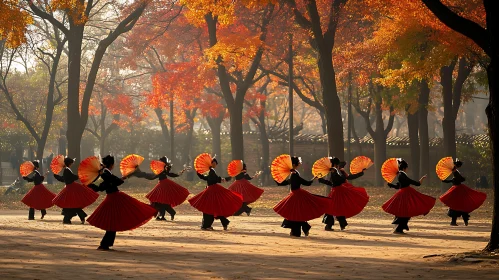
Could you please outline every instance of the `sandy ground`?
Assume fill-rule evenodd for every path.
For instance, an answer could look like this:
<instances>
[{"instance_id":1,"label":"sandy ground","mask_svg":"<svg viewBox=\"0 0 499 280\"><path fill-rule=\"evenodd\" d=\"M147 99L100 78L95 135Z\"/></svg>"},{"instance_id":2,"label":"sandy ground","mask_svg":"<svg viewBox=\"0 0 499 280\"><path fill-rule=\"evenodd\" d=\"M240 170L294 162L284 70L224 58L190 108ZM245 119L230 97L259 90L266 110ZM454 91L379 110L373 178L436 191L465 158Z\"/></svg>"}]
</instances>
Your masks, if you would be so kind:
<instances>
[{"instance_id":1,"label":"sandy ground","mask_svg":"<svg viewBox=\"0 0 499 280\"><path fill-rule=\"evenodd\" d=\"M0 200L0 279L205 279L209 278L228 279L384 279L432 278L447 279L497 279L499 271L499 260L490 260L477 263L456 261L449 261L449 256L423 258L428 255L441 254L453 254L481 249L487 242L490 229L490 200L473 215L470 226L449 227L449 218L445 216L445 207L438 202L430 215L413 219L410 224L411 230L406 236L392 235L391 216L383 213L378 206L394 192L386 189L370 188L371 200L366 210L357 217L349 219L349 227L344 231L325 232L319 218L311 222L313 228L309 237L291 238L287 229L280 228L281 218L272 213L271 206L286 194L286 190L281 188L267 188L263 198L254 205L254 211L251 216L232 217L229 231L223 231L219 221L215 222L215 231L209 232L199 230L201 216L186 203L178 207L176 222L151 221L139 229L118 233L115 244L115 251L104 252L95 250L104 232L87 224L81 225L74 219L74 225L63 225L59 210L53 207L44 220L39 220L39 211L35 221L27 221L27 210L16 202L18 197ZM128 189L132 195L143 198L143 192L136 189ZM90 214L95 205L86 210ZM426 193L439 192L428 189Z\"/></svg>"}]
</instances>

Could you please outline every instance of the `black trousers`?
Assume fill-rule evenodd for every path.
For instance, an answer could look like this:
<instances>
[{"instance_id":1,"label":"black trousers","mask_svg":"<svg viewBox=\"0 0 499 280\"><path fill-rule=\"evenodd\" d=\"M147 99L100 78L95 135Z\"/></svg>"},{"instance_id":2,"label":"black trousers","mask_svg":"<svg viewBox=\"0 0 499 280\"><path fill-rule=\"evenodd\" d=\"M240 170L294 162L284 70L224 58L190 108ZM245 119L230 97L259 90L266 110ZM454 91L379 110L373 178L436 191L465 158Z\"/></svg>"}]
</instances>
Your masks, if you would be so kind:
<instances>
[{"instance_id":1,"label":"black trousers","mask_svg":"<svg viewBox=\"0 0 499 280\"><path fill-rule=\"evenodd\" d=\"M202 225L201 227L205 229L212 227L215 217L216 216L204 213L203 214ZM217 217L215 218L220 219L221 223L225 228L230 222L226 217Z\"/></svg>"},{"instance_id":2,"label":"black trousers","mask_svg":"<svg viewBox=\"0 0 499 280\"><path fill-rule=\"evenodd\" d=\"M393 224L397 225L395 231L399 232L403 232L403 230L409 230L408 223L410 219L411 218L399 217L395 217L392 223Z\"/></svg>"},{"instance_id":3,"label":"black trousers","mask_svg":"<svg viewBox=\"0 0 499 280\"><path fill-rule=\"evenodd\" d=\"M112 247L114 244L115 239L116 235L116 232L114 231L106 231L106 232L101 241L100 244L101 247L106 248Z\"/></svg>"},{"instance_id":4,"label":"black trousers","mask_svg":"<svg viewBox=\"0 0 499 280\"><path fill-rule=\"evenodd\" d=\"M234 215L235 216L239 216L243 213L250 213L250 212L252 208L248 206L249 205L245 202L244 201L241 207Z\"/></svg>"},{"instance_id":5,"label":"black trousers","mask_svg":"<svg viewBox=\"0 0 499 280\"><path fill-rule=\"evenodd\" d=\"M303 221L291 221L284 219L282 225L280 225L284 228L290 228L291 230L291 235L296 237L300 237L301 235L302 230L304 234L308 235L309 232L311 228L310 224L307 223L309 222Z\"/></svg>"},{"instance_id":6,"label":"black trousers","mask_svg":"<svg viewBox=\"0 0 499 280\"><path fill-rule=\"evenodd\" d=\"M463 221L468 222L470 217L469 213L455 210L449 208L447 215L452 218L452 222L455 223L457 222L457 218L462 217Z\"/></svg>"},{"instance_id":7,"label":"black trousers","mask_svg":"<svg viewBox=\"0 0 499 280\"><path fill-rule=\"evenodd\" d=\"M335 222L335 217L332 215L325 214L323 218L323 223L326 224L326 228L329 229L331 229ZM342 216L336 216L336 219L340 225L340 226L342 229L346 227L348 224L346 220L346 217Z\"/></svg>"},{"instance_id":8,"label":"black trousers","mask_svg":"<svg viewBox=\"0 0 499 280\"><path fill-rule=\"evenodd\" d=\"M152 203L152 205L158 212L157 216L160 217L164 218L164 217L167 211L173 219L176 213L176 212L170 204L154 203Z\"/></svg>"},{"instance_id":9,"label":"black trousers","mask_svg":"<svg viewBox=\"0 0 499 280\"><path fill-rule=\"evenodd\" d=\"M84 220L87 216L83 209L79 208L66 208L62 210L62 214L64 215L63 222L67 223L71 223L71 220L74 216L78 215L81 221L85 221Z\"/></svg>"},{"instance_id":10,"label":"black trousers","mask_svg":"<svg viewBox=\"0 0 499 280\"><path fill-rule=\"evenodd\" d=\"M28 215L29 220L34 220L35 218L35 209L33 208L29 208L29 217ZM39 210L41 211L42 216L45 216L46 214L46 210L44 209Z\"/></svg>"}]
</instances>

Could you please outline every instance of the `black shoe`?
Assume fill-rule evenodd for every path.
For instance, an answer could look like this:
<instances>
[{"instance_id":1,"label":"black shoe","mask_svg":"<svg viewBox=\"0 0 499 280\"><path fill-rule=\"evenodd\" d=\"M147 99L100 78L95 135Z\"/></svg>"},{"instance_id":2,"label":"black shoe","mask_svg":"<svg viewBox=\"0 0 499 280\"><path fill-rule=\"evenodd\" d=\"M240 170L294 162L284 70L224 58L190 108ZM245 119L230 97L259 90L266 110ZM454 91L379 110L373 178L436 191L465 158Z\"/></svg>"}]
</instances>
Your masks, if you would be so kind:
<instances>
[{"instance_id":1,"label":"black shoe","mask_svg":"<svg viewBox=\"0 0 499 280\"><path fill-rule=\"evenodd\" d=\"M156 216L156 221L160 221L161 219L162 218L158 216L157 218Z\"/></svg>"},{"instance_id":2,"label":"black shoe","mask_svg":"<svg viewBox=\"0 0 499 280\"><path fill-rule=\"evenodd\" d=\"M208 231L213 231L213 227L209 227L207 228L201 227L201 230Z\"/></svg>"},{"instance_id":3,"label":"black shoe","mask_svg":"<svg viewBox=\"0 0 499 280\"><path fill-rule=\"evenodd\" d=\"M44 218L46 214L42 214L41 217L42 220Z\"/></svg>"},{"instance_id":4,"label":"black shoe","mask_svg":"<svg viewBox=\"0 0 499 280\"><path fill-rule=\"evenodd\" d=\"M250 209L246 212L247 216L250 216L250 214L252 210L252 208L248 208Z\"/></svg>"},{"instance_id":5,"label":"black shoe","mask_svg":"<svg viewBox=\"0 0 499 280\"><path fill-rule=\"evenodd\" d=\"M165 221L166 221L166 218L164 217L162 217L158 220Z\"/></svg>"},{"instance_id":6,"label":"black shoe","mask_svg":"<svg viewBox=\"0 0 499 280\"><path fill-rule=\"evenodd\" d=\"M229 222L225 225L223 225L223 228L225 231L228 230L228 226L230 222Z\"/></svg>"},{"instance_id":7,"label":"black shoe","mask_svg":"<svg viewBox=\"0 0 499 280\"><path fill-rule=\"evenodd\" d=\"M405 232L397 230L393 231L394 234L405 234Z\"/></svg>"},{"instance_id":8,"label":"black shoe","mask_svg":"<svg viewBox=\"0 0 499 280\"><path fill-rule=\"evenodd\" d=\"M333 231L335 230L331 227L327 225L325 227L325 231Z\"/></svg>"},{"instance_id":9,"label":"black shoe","mask_svg":"<svg viewBox=\"0 0 499 280\"><path fill-rule=\"evenodd\" d=\"M468 220L464 220L465 227L466 226L468 226Z\"/></svg>"},{"instance_id":10,"label":"black shoe","mask_svg":"<svg viewBox=\"0 0 499 280\"><path fill-rule=\"evenodd\" d=\"M171 221L175 221L174 220L175 215L173 215L175 214L171 215Z\"/></svg>"},{"instance_id":11,"label":"black shoe","mask_svg":"<svg viewBox=\"0 0 499 280\"><path fill-rule=\"evenodd\" d=\"M81 220L81 224L85 224L85 220L86 221L84 217L79 219Z\"/></svg>"},{"instance_id":12,"label":"black shoe","mask_svg":"<svg viewBox=\"0 0 499 280\"><path fill-rule=\"evenodd\" d=\"M63 224L72 224L71 221L63 221Z\"/></svg>"},{"instance_id":13,"label":"black shoe","mask_svg":"<svg viewBox=\"0 0 499 280\"><path fill-rule=\"evenodd\" d=\"M28 220L35 220L35 218L33 216L32 218L28 218Z\"/></svg>"},{"instance_id":14,"label":"black shoe","mask_svg":"<svg viewBox=\"0 0 499 280\"><path fill-rule=\"evenodd\" d=\"M455 222L451 222L450 225L451 226L457 226L459 225Z\"/></svg>"},{"instance_id":15,"label":"black shoe","mask_svg":"<svg viewBox=\"0 0 499 280\"><path fill-rule=\"evenodd\" d=\"M307 238L309 235L309 231L305 232L304 233L304 234Z\"/></svg>"},{"instance_id":16,"label":"black shoe","mask_svg":"<svg viewBox=\"0 0 499 280\"><path fill-rule=\"evenodd\" d=\"M108 247L103 246L99 246L97 249L97 250L108 251L111 249Z\"/></svg>"}]
</instances>

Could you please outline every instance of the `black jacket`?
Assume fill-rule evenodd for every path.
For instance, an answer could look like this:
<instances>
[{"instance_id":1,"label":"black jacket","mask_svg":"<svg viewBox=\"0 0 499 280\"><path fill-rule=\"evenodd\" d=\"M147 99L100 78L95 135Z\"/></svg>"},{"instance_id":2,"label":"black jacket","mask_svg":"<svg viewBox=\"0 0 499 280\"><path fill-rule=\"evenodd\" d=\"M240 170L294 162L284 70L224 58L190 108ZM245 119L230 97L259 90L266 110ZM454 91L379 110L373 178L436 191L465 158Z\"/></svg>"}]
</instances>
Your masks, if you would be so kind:
<instances>
[{"instance_id":1,"label":"black jacket","mask_svg":"<svg viewBox=\"0 0 499 280\"><path fill-rule=\"evenodd\" d=\"M301 185L309 186L312 185L313 181L314 180L309 181L302 178L297 170L295 173L292 173L290 179L286 180L281 183L279 183L275 182L280 186L292 185L291 186L291 190L296 190L301 188Z\"/></svg>"},{"instance_id":2,"label":"black jacket","mask_svg":"<svg viewBox=\"0 0 499 280\"><path fill-rule=\"evenodd\" d=\"M347 181L347 179L349 180L353 180L358 178L364 175L364 173L362 172L356 174L352 174L347 176L347 174L340 171L334 168L332 169L330 176L330 180L328 180L321 178L319 180L320 183L328 185L332 187L336 187L341 185Z\"/></svg>"},{"instance_id":3,"label":"black jacket","mask_svg":"<svg viewBox=\"0 0 499 280\"><path fill-rule=\"evenodd\" d=\"M66 167L65 166L63 173L63 175L61 176L57 174L54 174L54 176L58 181L63 182L67 185L72 183L78 180L80 178L72 172L70 168Z\"/></svg>"},{"instance_id":4,"label":"black jacket","mask_svg":"<svg viewBox=\"0 0 499 280\"><path fill-rule=\"evenodd\" d=\"M453 173L453 178L450 180L444 180L441 182L448 183L452 183L454 185L458 185L462 184L465 180L465 177L462 176L458 170L455 170Z\"/></svg>"},{"instance_id":5,"label":"black jacket","mask_svg":"<svg viewBox=\"0 0 499 280\"><path fill-rule=\"evenodd\" d=\"M388 183L388 186L392 188L399 189L408 187L412 185L416 186L420 186L422 184L418 181L416 181L408 177L408 175L404 172L400 171L398 175L398 180L397 184L394 184Z\"/></svg>"},{"instance_id":6,"label":"black jacket","mask_svg":"<svg viewBox=\"0 0 499 280\"><path fill-rule=\"evenodd\" d=\"M241 180L243 179L250 180L254 179L245 172L241 172L241 173L236 176L235 175L235 180Z\"/></svg>"},{"instance_id":7,"label":"black jacket","mask_svg":"<svg viewBox=\"0 0 499 280\"><path fill-rule=\"evenodd\" d=\"M23 177L23 179L29 182L34 182L34 185L37 185L42 184L45 178L45 177L40 174L38 170L36 170L35 169L34 174L31 178L29 177Z\"/></svg>"},{"instance_id":8,"label":"black jacket","mask_svg":"<svg viewBox=\"0 0 499 280\"><path fill-rule=\"evenodd\" d=\"M208 181L207 182L207 186L209 186L223 182L222 181L222 177L218 176L213 168L210 168L209 173L208 175L204 175L197 173L198 177L202 180ZM226 181L230 181L231 177L226 177L225 179Z\"/></svg>"},{"instance_id":9,"label":"black jacket","mask_svg":"<svg viewBox=\"0 0 499 280\"><path fill-rule=\"evenodd\" d=\"M99 186L97 190L98 191L106 191L107 194L113 193L119 191L118 186L122 185L125 182L120 178L111 173L111 171L107 169L104 169L103 173L99 176L103 179L103 181Z\"/></svg>"},{"instance_id":10,"label":"black jacket","mask_svg":"<svg viewBox=\"0 0 499 280\"><path fill-rule=\"evenodd\" d=\"M181 175L174 173L172 173L168 170L164 170L164 171L157 175L153 173L148 173L141 171L137 171L131 174L131 176L134 176L139 178L143 178L148 180L152 180L156 179L163 180L169 177L174 178L174 177L178 177Z\"/></svg>"}]
</instances>

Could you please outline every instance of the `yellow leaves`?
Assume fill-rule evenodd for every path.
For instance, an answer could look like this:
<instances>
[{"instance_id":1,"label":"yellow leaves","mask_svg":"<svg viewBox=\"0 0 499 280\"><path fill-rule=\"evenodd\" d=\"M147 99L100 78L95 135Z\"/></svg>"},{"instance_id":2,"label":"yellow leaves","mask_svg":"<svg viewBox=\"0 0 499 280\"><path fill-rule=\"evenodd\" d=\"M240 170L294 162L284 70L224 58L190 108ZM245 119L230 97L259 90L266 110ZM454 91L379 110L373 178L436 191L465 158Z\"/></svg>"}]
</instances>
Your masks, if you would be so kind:
<instances>
[{"instance_id":1,"label":"yellow leaves","mask_svg":"<svg viewBox=\"0 0 499 280\"><path fill-rule=\"evenodd\" d=\"M52 10L61 10L65 12L71 19L76 25L81 25L87 23L88 19L84 12L86 7L85 1L75 0L53 0L50 6Z\"/></svg>"},{"instance_id":2,"label":"yellow leaves","mask_svg":"<svg viewBox=\"0 0 499 280\"><path fill-rule=\"evenodd\" d=\"M241 40L241 36L238 34L230 34L220 40L217 44L210 48L205 50L204 54L207 59L207 63L209 67L216 68L219 57L221 59L221 63L228 68L229 71L242 71L250 66L257 52L262 45L258 35L245 38L245 40Z\"/></svg>"},{"instance_id":3,"label":"yellow leaves","mask_svg":"<svg viewBox=\"0 0 499 280\"><path fill-rule=\"evenodd\" d=\"M6 40L6 46L10 48L15 48L21 45L26 41L25 34L27 30L27 26L33 23L32 17L25 11L21 11L18 5L18 0L2 0L0 3L0 40Z\"/></svg>"},{"instance_id":4,"label":"yellow leaves","mask_svg":"<svg viewBox=\"0 0 499 280\"><path fill-rule=\"evenodd\" d=\"M265 6L271 3L276 4L278 0L180 0L181 4L186 6L188 10L185 14L186 18L192 23L197 26L202 26L205 22L205 16L209 14L216 18L221 25L229 25L233 23L236 17L235 12L238 5L253 9Z\"/></svg>"},{"instance_id":5,"label":"yellow leaves","mask_svg":"<svg viewBox=\"0 0 499 280\"><path fill-rule=\"evenodd\" d=\"M211 13L213 17L217 17L219 23L223 25L227 25L233 22L234 18L235 6L235 2L231 0L181 0L181 4L185 5L189 9L185 14L186 18L196 26L200 26L204 24L206 15Z\"/></svg>"}]
</instances>

